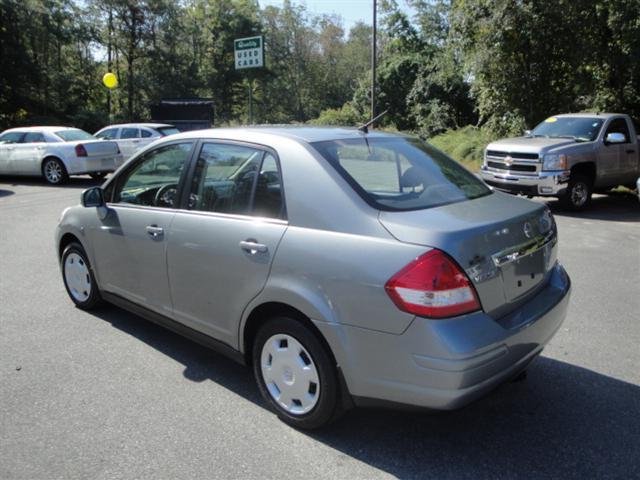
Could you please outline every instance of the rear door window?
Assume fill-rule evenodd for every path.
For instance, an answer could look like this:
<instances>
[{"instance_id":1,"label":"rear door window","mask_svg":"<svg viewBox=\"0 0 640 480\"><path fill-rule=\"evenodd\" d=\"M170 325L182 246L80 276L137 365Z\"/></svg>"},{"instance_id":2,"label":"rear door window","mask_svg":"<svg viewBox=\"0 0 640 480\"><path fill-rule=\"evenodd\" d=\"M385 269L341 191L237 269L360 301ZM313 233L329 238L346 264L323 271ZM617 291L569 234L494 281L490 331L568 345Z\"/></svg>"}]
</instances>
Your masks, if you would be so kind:
<instances>
[{"instance_id":1,"label":"rear door window","mask_svg":"<svg viewBox=\"0 0 640 480\"><path fill-rule=\"evenodd\" d=\"M139 138L139 129L135 128L123 128L121 132L120 138L123 139Z\"/></svg>"},{"instance_id":2,"label":"rear door window","mask_svg":"<svg viewBox=\"0 0 640 480\"><path fill-rule=\"evenodd\" d=\"M245 215L249 213L254 189L264 152L258 149L246 146L231 144L205 143L202 147L198 158L190 192L189 208L194 210Z\"/></svg>"},{"instance_id":3,"label":"rear door window","mask_svg":"<svg viewBox=\"0 0 640 480\"><path fill-rule=\"evenodd\" d=\"M42 132L28 132L24 137L22 141L22 143L41 143L46 141Z\"/></svg>"},{"instance_id":4,"label":"rear door window","mask_svg":"<svg viewBox=\"0 0 640 480\"><path fill-rule=\"evenodd\" d=\"M141 132L141 137L144 138L149 138L153 135L152 134L150 131L142 129Z\"/></svg>"},{"instance_id":5,"label":"rear door window","mask_svg":"<svg viewBox=\"0 0 640 480\"><path fill-rule=\"evenodd\" d=\"M435 148L416 139L406 137L363 138L317 142L312 144L318 151L347 181L365 201L376 208L383 210L416 210L469 200L491 194L491 190L480 180L464 168Z\"/></svg>"}]
</instances>

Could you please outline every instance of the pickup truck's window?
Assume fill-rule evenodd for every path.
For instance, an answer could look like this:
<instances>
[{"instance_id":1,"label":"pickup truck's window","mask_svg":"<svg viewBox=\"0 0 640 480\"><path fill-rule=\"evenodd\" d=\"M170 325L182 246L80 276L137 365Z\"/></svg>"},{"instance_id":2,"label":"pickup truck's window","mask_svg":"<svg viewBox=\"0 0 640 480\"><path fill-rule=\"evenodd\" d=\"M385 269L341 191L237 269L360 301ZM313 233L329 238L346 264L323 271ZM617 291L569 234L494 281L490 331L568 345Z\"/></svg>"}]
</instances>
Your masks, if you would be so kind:
<instances>
[{"instance_id":1,"label":"pickup truck's window","mask_svg":"<svg viewBox=\"0 0 640 480\"><path fill-rule=\"evenodd\" d=\"M139 130L135 128L123 128L121 132L120 138L123 139L139 138Z\"/></svg>"},{"instance_id":2,"label":"pickup truck's window","mask_svg":"<svg viewBox=\"0 0 640 480\"><path fill-rule=\"evenodd\" d=\"M28 132L25 136L22 141L22 143L39 143L46 142L44 135L40 132Z\"/></svg>"},{"instance_id":3,"label":"pickup truck's window","mask_svg":"<svg viewBox=\"0 0 640 480\"><path fill-rule=\"evenodd\" d=\"M24 134L24 132L9 132L0 136L0 144L10 144L19 143L22 138Z\"/></svg>"},{"instance_id":4,"label":"pickup truck's window","mask_svg":"<svg viewBox=\"0 0 640 480\"><path fill-rule=\"evenodd\" d=\"M85 140L96 140L96 137L82 130L78 129L69 129L65 130L56 131L55 134L66 142L80 141Z\"/></svg>"},{"instance_id":5,"label":"pickup truck's window","mask_svg":"<svg viewBox=\"0 0 640 480\"><path fill-rule=\"evenodd\" d=\"M622 118L617 118L612 120L607 128L604 138L611 133L622 133L625 137L625 143L630 143L630 136L628 126L626 120Z\"/></svg>"},{"instance_id":6,"label":"pickup truck's window","mask_svg":"<svg viewBox=\"0 0 640 480\"><path fill-rule=\"evenodd\" d=\"M550 117L543 122L536 126L529 136L534 137L559 138L569 138L578 141L593 141L597 138L603 123L603 119L594 117Z\"/></svg>"},{"instance_id":7,"label":"pickup truck's window","mask_svg":"<svg viewBox=\"0 0 640 480\"><path fill-rule=\"evenodd\" d=\"M112 128L103 131L95 135L97 138L104 139L115 139L117 135L118 129L116 128Z\"/></svg>"},{"instance_id":8,"label":"pickup truck's window","mask_svg":"<svg viewBox=\"0 0 640 480\"><path fill-rule=\"evenodd\" d=\"M339 140L320 142L312 144L367 202L382 210L412 210L428 208L472 199L491 194L491 190L475 176L438 150L416 139L408 138L363 138L357 139Z\"/></svg>"},{"instance_id":9,"label":"pickup truck's window","mask_svg":"<svg viewBox=\"0 0 640 480\"><path fill-rule=\"evenodd\" d=\"M189 208L195 210L236 214L248 214L253 190L264 151L248 147L229 144L223 144L205 143L202 148L197 163L190 194Z\"/></svg>"},{"instance_id":10,"label":"pickup truck's window","mask_svg":"<svg viewBox=\"0 0 640 480\"><path fill-rule=\"evenodd\" d=\"M146 153L133 168L120 179L114 193L114 202L130 204L171 208L175 206L179 181L188 159L192 146L190 141L185 143L173 144L161 147Z\"/></svg>"}]
</instances>

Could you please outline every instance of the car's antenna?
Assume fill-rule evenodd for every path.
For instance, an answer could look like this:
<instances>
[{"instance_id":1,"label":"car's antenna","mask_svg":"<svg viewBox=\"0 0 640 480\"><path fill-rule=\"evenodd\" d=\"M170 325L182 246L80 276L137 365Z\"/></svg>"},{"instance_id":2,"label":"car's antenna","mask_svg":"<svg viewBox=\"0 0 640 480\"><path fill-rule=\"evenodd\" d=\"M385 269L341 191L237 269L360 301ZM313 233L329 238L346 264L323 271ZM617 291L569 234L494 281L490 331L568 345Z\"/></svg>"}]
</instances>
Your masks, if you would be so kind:
<instances>
[{"instance_id":1,"label":"car's antenna","mask_svg":"<svg viewBox=\"0 0 640 480\"><path fill-rule=\"evenodd\" d=\"M376 121L385 115L388 111L389 110L386 110L381 113L364 124L362 126L358 127L358 130L366 134L370 133L369 132L369 128L367 128L376 122Z\"/></svg>"}]
</instances>

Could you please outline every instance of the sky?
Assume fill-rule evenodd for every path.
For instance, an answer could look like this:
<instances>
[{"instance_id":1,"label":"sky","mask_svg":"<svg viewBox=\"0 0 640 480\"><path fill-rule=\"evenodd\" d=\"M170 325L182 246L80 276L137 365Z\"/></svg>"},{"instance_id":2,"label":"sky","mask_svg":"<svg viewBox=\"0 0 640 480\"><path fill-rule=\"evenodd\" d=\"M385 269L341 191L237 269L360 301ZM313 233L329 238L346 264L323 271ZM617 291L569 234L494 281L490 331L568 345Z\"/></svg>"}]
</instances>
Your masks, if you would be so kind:
<instances>
[{"instance_id":1,"label":"sky","mask_svg":"<svg viewBox=\"0 0 640 480\"><path fill-rule=\"evenodd\" d=\"M373 0L292 0L292 4L305 4L309 12L316 15L325 14L337 14L341 16L343 20L345 29L348 32L351 27L359 21L371 25L372 21L373 6ZM259 4L263 8L268 5L277 6L282 6L284 0L259 0ZM407 5L406 0L398 0L398 5L407 12L411 14L411 10Z\"/></svg>"}]
</instances>

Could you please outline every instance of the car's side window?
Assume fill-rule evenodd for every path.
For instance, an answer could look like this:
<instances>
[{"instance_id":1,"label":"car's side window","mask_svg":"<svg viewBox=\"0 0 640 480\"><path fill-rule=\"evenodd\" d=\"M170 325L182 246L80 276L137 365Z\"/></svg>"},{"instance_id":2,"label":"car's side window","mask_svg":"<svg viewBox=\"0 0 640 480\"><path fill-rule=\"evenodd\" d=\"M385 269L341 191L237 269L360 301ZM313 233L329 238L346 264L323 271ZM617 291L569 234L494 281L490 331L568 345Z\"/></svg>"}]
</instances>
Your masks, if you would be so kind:
<instances>
[{"instance_id":1,"label":"car's side window","mask_svg":"<svg viewBox=\"0 0 640 480\"><path fill-rule=\"evenodd\" d=\"M46 141L44 136L43 133L39 132L28 132L24 137L22 140L22 143L42 143Z\"/></svg>"},{"instance_id":2,"label":"car's side window","mask_svg":"<svg viewBox=\"0 0 640 480\"><path fill-rule=\"evenodd\" d=\"M250 209L252 195L264 151L250 147L230 144L205 143L202 147L197 162L190 193L189 208L194 210L235 214L248 214Z\"/></svg>"},{"instance_id":3,"label":"car's side window","mask_svg":"<svg viewBox=\"0 0 640 480\"><path fill-rule=\"evenodd\" d=\"M178 185L182 174L187 164L192 147L192 142L184 142L160 147L145 154L129 171L124 173L122 177L118 179L112 202L139 205L172 208L176 207Z\"/></svg>"},{"instance_id":4,"label":"car's side window","mask_svg":"<svg viewBox=\"0 0 640 480\"><path fill-rule=\"evenodd\" d=\"M284 218L284 205L282 191L281 177L276 158L271 153L267 153L264 158L262 163L256 184L252 214L256 216L274 218Z\"/></svg>"},{"instance_id":5,"label":"car's side window","mask_svg":"<svg viewBox=\"0 0 640 480\"><path fill-rule=\"evenodd\" d=\"M0 137L0 144L12 144L19 143L22 138L24 134L23 132L8 132Z\"/></svg>"},{"instance_id":6,"label":"car's side window","mask_svg":"<svg viewBox=\"0 0 640 480\"><path fill-rule=\"evenodd\" d=\"M153 135L152 134L150 131L142 129L141 132L141 137L144 138L149 138Z\"/></svg>"},{"instance_id":7,"label":"car's side window","mask_svg":"<svg viewBox=\"0 0 640 480\"><path fill-rule=\"evenodd\" d=\"M622 118L617 118L612 120L606 131L605 135L605 139L611 133L622 133L625 137L625 142L629 144L630 136L628 126L626 120Z\"/></svg>"},{"instance_id":8,"label":"car's side window","mask_svg":"<svg viewBox=\"0 0 640 480\"><path fill-rule=\"evenodd\" d=\"M139 136L139 130L136 128L123 128L120 137L121 139L125 139L138 138Z\"/></svg>"},{"instance_id":9,"label":"car's side window","mask_svg":"<svg viewBox=\"0 0 640 480\"><path fill-rule=\"evenodd\" d=\"M111 128L113 129L108 129L101 132L95 136L101 139L112 139L116 138L118 129L116 128Z\"/></svg>"}]
</instances>

